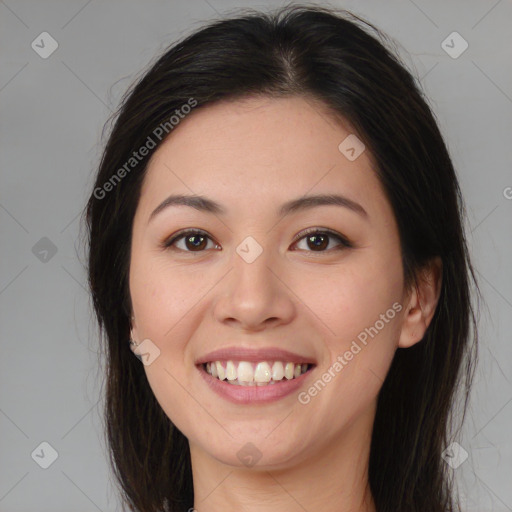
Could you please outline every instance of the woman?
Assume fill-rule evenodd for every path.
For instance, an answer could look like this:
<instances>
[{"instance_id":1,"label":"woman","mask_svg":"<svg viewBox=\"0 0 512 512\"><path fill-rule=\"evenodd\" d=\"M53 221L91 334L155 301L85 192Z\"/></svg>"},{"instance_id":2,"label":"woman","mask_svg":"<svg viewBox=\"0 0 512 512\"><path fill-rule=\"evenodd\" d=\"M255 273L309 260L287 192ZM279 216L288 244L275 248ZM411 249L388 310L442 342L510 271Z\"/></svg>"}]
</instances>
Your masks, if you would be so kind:
<instances>
[{"instance_id":1,"label":"woman","mask_svg":"<svg viewBox=\"0 0 512 512\"><path fill-rule=\"evenodd\" d=\"M104 338L107 365L106 431L114 470L125 502L136 511L286 510L440 512L460 510L442 454L454 437L450 420L455 394L464 382L466 404L476 356L476 318L470 302L470 282L475 281L463 230L463 202L452 163L434 118L413 77L381 41L386 39L376 28L353 15L320 8L295 6L270 14L254 13L213 23L169 48L126 95L107 143L86 212L89 235L89 280L95 309Z\"/></svg>"}]
</instances>

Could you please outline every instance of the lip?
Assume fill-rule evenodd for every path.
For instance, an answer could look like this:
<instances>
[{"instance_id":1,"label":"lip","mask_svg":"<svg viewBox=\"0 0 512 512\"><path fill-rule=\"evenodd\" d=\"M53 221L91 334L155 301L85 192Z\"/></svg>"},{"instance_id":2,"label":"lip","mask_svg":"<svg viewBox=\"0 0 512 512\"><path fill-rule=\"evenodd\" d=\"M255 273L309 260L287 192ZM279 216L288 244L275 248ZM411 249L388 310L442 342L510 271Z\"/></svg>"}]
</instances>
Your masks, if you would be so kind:
<instances>
[{"instance_id":1,"label":"lip","mask_svg":"<svg viewBox=\"0 0 512 512\"><path fill-rule=\"evenodd\" d=\"M279 348L273 347L254 349L234 346L232 347L227 347L215 350L199 357L195 362L196 365L201 365L208 362L232 360L253 362L264 361L277 361L299 363L308 363L316 366L316 362L314 358L308 357Z\"/></svg>"},{"instance_id":2,"label":"lip","mask_svg":"<svg viewBox=\"0 0 512 512\"><path fill-rule=\"evenodd\" d=\"M262 386L243 386L230 384L225 381L221 381L207 373L202 364L198 363L197 368L202 377L210 388L221 397L235 404L262 404L279 400L295 392L302 386L309 377L316 365L311 368L305 373L296 378L289 380L285 379L279 383Z\"/></svg>"}]
</instances>

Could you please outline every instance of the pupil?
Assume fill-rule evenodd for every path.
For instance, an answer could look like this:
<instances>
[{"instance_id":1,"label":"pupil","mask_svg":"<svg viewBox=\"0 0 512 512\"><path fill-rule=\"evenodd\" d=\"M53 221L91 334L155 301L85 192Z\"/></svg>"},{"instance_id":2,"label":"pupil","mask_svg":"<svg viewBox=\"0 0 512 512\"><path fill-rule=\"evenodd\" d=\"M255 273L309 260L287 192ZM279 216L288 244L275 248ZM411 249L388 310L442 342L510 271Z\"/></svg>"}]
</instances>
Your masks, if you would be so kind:
<instances>
[{"instance_id":1,"label":"pupil","mask_svg":"<svg viewBox=\"0 0 512 512\"><path fill-rule=\"evenodd\" d=\"M308 237L308 241L312 243L313 245L312 249L313 248L317 249L319 248L324 249L327 245L325 242L327 241L327 237L324 235L313 235ZM315 244L314 239L323 239L317 242Z\"/></svg>"},{"instance_id":2,"label":"pupil","mask_svg":"<svg viewBox=\"0 0 512 512\"><path fill-rule=\"evenodd\" d=\"M205 237L204 237L201 235L194 235L187 237L187 245L189 242L192 246L192 247L196 249L200 248L204 245ZM194 243L193 240L196 239L201 239L198 243Z\"/></svg>"}]
</instances>

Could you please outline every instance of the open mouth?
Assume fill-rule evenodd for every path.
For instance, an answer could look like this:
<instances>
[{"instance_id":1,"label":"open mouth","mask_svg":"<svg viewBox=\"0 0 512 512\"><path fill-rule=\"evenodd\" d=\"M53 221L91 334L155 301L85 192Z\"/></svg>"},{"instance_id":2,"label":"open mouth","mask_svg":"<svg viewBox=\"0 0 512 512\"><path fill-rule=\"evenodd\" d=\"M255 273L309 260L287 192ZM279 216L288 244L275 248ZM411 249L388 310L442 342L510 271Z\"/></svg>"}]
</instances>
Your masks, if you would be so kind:
<instances>
[{"instance_id":1,"label":"open mouth","mask_svg":"<svg viewBox=\"0 0 512 512\"><path fill-rule=\"evenodd\" d=\"M315 365L308 363L298 363L282 361L264 361L256 362L229 360L223 361L213 361L204 363L200 365L207 374L219 380L233 385L244 386L268 386L296 379L311 370Z\"/></svg>"}]
</instances>

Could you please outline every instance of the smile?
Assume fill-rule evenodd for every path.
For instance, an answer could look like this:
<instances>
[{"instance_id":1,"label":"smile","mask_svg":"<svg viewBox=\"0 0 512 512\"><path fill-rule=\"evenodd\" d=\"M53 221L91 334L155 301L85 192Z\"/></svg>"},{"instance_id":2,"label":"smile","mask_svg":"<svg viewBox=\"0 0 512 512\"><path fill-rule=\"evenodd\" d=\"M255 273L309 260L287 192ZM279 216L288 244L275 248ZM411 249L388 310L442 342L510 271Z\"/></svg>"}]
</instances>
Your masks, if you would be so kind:
<instances>
[{"instance_id":1,"label":"smile","mask_svg":"<svg viewBox=\"0 0 512 512\"><path fill-rule=\"evenodd\" d=\"M209 389L223 399L238 405L254 405L265 404L279 400L298 392L313 372L316 365L308 363L298 363L279 361L257 361L251 362L231 359L222 361L218 360L199 364L196 366Z\"/></svg>"},{"instance_id":2,"label":"smile","mask_svg":"<svg viewBox=\"0 0 512 512\"><path fill-rule=\"evenodd\" d=\"M204 370L213 377L221 381L225 381L232 385L249 386L264 386L276 384L284 380L292 380L299 377L310 369L313 365L306 363L299 363L280 361L263 361L255 362L228 360L226 361L213 361L203 364Z\"/></svg>"}]
</instances>

